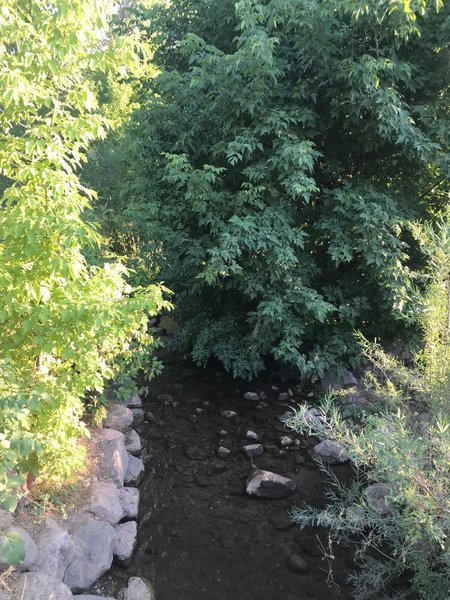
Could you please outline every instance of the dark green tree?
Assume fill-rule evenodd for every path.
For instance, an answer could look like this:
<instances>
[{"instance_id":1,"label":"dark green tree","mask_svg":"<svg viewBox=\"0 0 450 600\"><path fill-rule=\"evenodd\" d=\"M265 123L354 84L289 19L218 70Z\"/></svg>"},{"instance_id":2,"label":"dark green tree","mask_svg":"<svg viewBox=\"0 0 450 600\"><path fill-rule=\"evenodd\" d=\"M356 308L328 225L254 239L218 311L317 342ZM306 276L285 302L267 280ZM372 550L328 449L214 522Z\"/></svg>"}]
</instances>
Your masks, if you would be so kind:
<instances>
[{"instance_id":1,"label":"dark green tree","mask_svg":"<svg viewBox=\"0 0 450 600\"><path fill-rule=\"evenodd\" d=\"M436 217L448 200L449 58L450 23L448 6L429 7L423 2L295 0L186 0L140 12L140 23L154 47L160 76L140 84L139 103L127 133L133 143L122 165L122 187L113 199L120 214L119 227L132 228L144 256L158 257L162 277L174 291L184 340L200 364L215 356L236 375L252 377L262 369L268 356L306 377L320 375L339 364L356 360L353 330L360 329L368 336L389 337L414 320L413 272L420 259L408 230L410 221Z\"/></svg>"}]
</instances>

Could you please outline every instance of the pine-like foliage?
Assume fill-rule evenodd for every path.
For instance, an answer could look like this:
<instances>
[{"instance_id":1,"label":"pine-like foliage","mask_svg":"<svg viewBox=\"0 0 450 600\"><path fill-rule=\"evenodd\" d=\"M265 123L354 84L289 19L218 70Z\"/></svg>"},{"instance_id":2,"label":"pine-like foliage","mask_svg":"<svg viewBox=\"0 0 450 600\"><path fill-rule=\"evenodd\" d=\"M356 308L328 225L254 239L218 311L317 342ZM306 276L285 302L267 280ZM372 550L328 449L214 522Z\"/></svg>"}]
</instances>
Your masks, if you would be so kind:
<instances>
[{"instance_id":1,"label":"pine-like foliage","mask_svg":"<svg viewBox=\"0 0 450 600\"><path fill-rule=\"evenodd\" d=\"M413 315L411 275L417 256L408 231L408 221L436 215L445 203L449 159L448 62L450 22L447 7L382 1L258 0L187 0L139 14L140 24L154 43L160 76L141 85L141 108L135 113L128 133L134 142L120 173L122 191L114 198L121 211L120 227L133 230L144 254L159 258L162 277L175 292L179 320L195 361L202 363L215 356L236 375L251 377L263 368L268 355L305 376L318 375L356 354L352 334L356 327L369 336L394 334L398 317L407 322Z\"/></svg>"}]
</instances>

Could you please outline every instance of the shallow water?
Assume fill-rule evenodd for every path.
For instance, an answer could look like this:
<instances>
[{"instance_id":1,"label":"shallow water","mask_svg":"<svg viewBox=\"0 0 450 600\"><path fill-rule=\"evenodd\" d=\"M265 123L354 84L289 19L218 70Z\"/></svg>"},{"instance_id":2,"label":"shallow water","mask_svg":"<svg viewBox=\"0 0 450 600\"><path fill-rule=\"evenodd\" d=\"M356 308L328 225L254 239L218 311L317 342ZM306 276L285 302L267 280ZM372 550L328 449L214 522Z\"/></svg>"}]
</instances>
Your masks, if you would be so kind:
<instances>
[{"instance_id":1,"label":"shallow water","mask_svg":"<svg viewBox=\"0 0 450 600\"><path fill-rule=\"evenodd\" d=\"M288 514L290 507L307 502L319 507L324 505L325 482L308 452L311 442L299 438L301 445L292 450L280 448L280 436L299 437L286 430L277 417L287 410L286 403L277 403L278 391L272 389L273 381L264 379L252 384L232 380L219 371L207 371L189 368L175 359L151 385L151 392L145 402L145 408L153 417L141 426L140 433L145 443L146 476L141 486L138 548L128 569L114 567L107 577L117 582L134 575L146 577L154 582L157 600L300 600L311 598L322 600L351 599L351 589L344 584L353 564L350 551L334 547L334 561L324 557L328 550L326 533L311 529L301 530L290 521ZM286 499L266 500L246 496L245 480L255 468L266 469L296 480L298 490ZM253 459L253 463L242 453L247 429L256 431L266 449L264 454ZM292 553L302 556L307 562L308 573L293 572L288 567L288 558ZM244 391L265 391L268 397L264 407L243 399ZM219 446L226 446L232 452L225 460L216 456ZM348 467L335 467L338 476L345 478L350 476ZM229 420L221 414L225 410L234 410L239 416ZM288 388L280 385L280 392Z\"/></svg>"}]
</instances>

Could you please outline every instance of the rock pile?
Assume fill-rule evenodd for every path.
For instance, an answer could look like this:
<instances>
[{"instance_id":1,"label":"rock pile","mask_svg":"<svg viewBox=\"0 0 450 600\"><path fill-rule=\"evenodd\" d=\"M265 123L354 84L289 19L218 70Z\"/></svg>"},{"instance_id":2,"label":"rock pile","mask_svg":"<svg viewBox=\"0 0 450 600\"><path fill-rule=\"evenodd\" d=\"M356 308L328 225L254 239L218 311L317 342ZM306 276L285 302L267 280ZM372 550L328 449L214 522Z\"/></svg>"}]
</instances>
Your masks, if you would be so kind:
<instances>
[{"instance_id":1,"label":"rock pile","mask_svg":"<svg viewBox=\"0 0 450 600\"><path fill-rule=\"evenodd\" d=\"M139 435L132 427L141 421L144 415L141 399L136 394L124 405L114 405L110 407L98 437L100 453L100 463L97 475L92 484L88 509L84 519L67 532L52 519L46 519L42 529L33 539L27 531L16 524L14 517L9 513L0 509L0 549L6 541L5 536L13 530L22 539L24 547L24 557L11 576L9 597L24 600L47 600L51 598L66 600L77 598L87 600L115 600L107 597L84 594L100 576L110 569L113 561L125 567L130 561L137 543L137 518L139 506L139 492L137 488L144 473L144 464L138 456L142 447ZM133 576L119 595L119 600L155 600L153 588L148 582ZM0 560L0 571L10 566Z\"/></svg>"}]
</instances>

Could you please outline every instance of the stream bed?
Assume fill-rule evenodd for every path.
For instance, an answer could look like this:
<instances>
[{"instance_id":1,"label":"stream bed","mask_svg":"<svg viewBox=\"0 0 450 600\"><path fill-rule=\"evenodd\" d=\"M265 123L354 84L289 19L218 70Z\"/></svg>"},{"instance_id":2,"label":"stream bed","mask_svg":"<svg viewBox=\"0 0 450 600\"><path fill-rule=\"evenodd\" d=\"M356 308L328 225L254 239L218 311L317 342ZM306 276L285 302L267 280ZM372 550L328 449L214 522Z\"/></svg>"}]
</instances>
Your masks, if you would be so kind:
<instances>
[{"instance_id":1,"label":"stream bed","mask_svg":"<svg viewBox=\"0 0 450 600\"><path fill-rule=\"evenodd\" d=\"M334 547L331 561L326 533L310 528L301 530L289 518L290 507L306 502L316 507L325 506L326 481L308 452L313 443L285 429L279 418L289 407L302 399L298 394L288 402L278 402L279 392L287 392L287 386L267 379L249 383L233 379L220 370L192 368L173 356L161 375L153 382L144 406L148 418L138 429L145 445L143 457L147 472L140 488L139 543L131 563L126 569L115 565L106 577L119 583L132 575L145 577L154 583L157 600L303 600L311 597L320 600L345 600L351 598L351 588L345 583L353 568L352 553L346 548ZM285 499L262 499L248 496L245 491L246 479L256 468L265 469L291 478L298 484L295 493ZM255 431L264 445L264 453L252 459L245 457L243 446L252 442L245 439L247 430ZM266 398L263 404L246 400L242 397L246 391L264 392ZM299 440L289 448L282 448L280 442L283 434ZM351 477L349 467L344 466L333 467L339 478ZM220 445L232 451L225 459L218 456ZM223 411L234 411L238 415L226 419ZM291 556L301 557L296 565Z\"/></svg>"}]
</instances>

